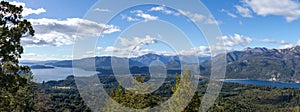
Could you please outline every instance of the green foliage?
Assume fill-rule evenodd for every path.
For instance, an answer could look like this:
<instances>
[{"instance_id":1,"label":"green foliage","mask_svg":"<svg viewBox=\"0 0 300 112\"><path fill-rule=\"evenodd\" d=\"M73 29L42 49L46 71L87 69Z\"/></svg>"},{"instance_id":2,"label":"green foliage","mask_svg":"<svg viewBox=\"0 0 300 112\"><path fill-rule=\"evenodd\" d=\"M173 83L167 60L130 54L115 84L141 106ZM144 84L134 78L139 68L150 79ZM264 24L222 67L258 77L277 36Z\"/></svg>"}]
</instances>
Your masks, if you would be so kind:
<instances>
[{"instance_id":1,"label":"green foliage","mask_svg":"<svg viewBox=\"0 0 300 112\"><path fill-rule=\"evenodd\" d=\"M25 19L23 19L21 14L23 10L22 6L17 7L17 6L9 4L8 2L2 1L1 0L0 7L0 19L1 17L0 26L0 37L1 35L0 42L0 56L2 68L4 64L8 63L14 66L18 66L18 58L22 57L21 56L21 53L23 53L23 48L20 44L21 37L25 36L34 35L34 31L32 26L30 22L29 22ZM1 69L5 71L5 67Z\"/></svg>"},{"instance_id":2,"label":"green foliage","mask_svg":"<svg viewBox=\"0 0 300 112\"><path fill-rule=\"evenodd\" d=\"M283 112L295 111L295 112L299 110L300 102L300 89L284 88L266 87L262 86L250 85L245 85L233 83L224 83L223 87L219 96L212 107L208 110L211 112L224 112L247 111L258 111L262 112L271 111L285 111ZM35 107L36 111L63 111L67 110L74 111L91 111L86 105L80 96L76 88L74 81L69 76L66 80L60 81L50 81L40 85L41 90L36 93L35 103ZM163 88L170 88L168 89L163 89L163 91L157 91L155 95L151 94L152 96L148 94L133 94L132 90L130 91L125 89L120 86L115 86L113 85L118 82L113 82L113 84L108 84L107 86L108 90L112 90L109 95L114 99L106 102L106 106L102 111L109 112L129 112L124 108L118 106L122 106L141 109L142 107L146 110L150 107L154 107L158 104L160 104L165 101L161 99L167 99L173 96L176 93L170 94L166 94L164 90L172 91L171 87L175 87L177 85L172 82L163 86ZM207 81L199 82L197 91L194 95L190 102L188 102L188 106L184 108L183 112L198 112L198 110L202 100L202 98L206 91ZM71 89L63 90L65 89L55 89L56 86L62 86L71 87ZM182 104L179 102L170 102L171 107ZM184 76L183 73L180 79L179 75L176 80L181 79L180 81L181 83ZM102 79L110 79L112 76L103 76ZM180 85L174 92L180 92ZM152 100L157 98L158 101ZM173 79L166 79L168 80L175 80Z\"/></svg>"},{"instance_id":3,"label":"green foliage","mask_svg":"<svg viewBox=\"0 0 300 112\"><path fill-rule=\"evenodd\" d=\"M34 35L34 31L32 27L30 22L25 19L23 19L21 14L23 10L22 6L17 7L8 3L10 2L2 1L0 3L0 19L1 17L0 24L0 101L1 99L0 106L0 111L29 111L33 110L33 91L36 86L32 81L32 75L30 71L29 67L18 66L18 62L19 64L18 58L21 58L21 54L23 53L23 48L20 43L21 37L25 36Z\"/></svg>"},{"instance_id":4,"label":"green foliage","mask_svg":"<svg viewBox=\"0 0 300 112\"><path fill-rule=\"evenodd\" d=\"M36 91L35 89L34 106L34 110L38 112L62 112L66 111L77 112L89 112L91 111L80 96L79 92L76 87L75 81L73 76L68 76L67 79L59 81L50 81L40 84L39 83L39 87ZM58 88L61 87L63 88Z\"/></svg>"},{"instance_id":5,"label":"green foliage","mask_svg":"<svg viewBox=\"0 0 300 112\"><path fill-rule=\"evenodd\" d=\"M3 102L0 102L0 111L29 111L34 110L34 102L33 104L34 96L34 92L37 87L37 85L33 82L29 80L32 80L32 75L28 70L24 71L21 70L19 74L20 75L2 74L1 74L0 99Z\"/></svg>"},{"instance_id":6,"label":"green foliage","mask_svg":"<svg viewBox=\"0 0 300 112\"><path fill-rule=\"evenodd\" d=\"M173 93L172 98L169 103L169 110L167 111L175 112L179 110L193 111L197 111L198 109L198 104L200 104L200 101L198 95L195 95L195 93L193 93L193 89L195 89L195 85L193 85L192 78L190 73L189 70L185 70L181 76L181 79L177 73L176 76L176 82L175 87L172 88ZM188 106L185 104L189 104L191 106L187 108L184 106ZM189 98L190 98L193 97L190 102ZM194 106L196 107L191 107Z\"/></svg>"},{"instance_id":7,"label":"green foliage","mask_svg":"<svg viewBox=\"0 0 300 112\"><path fill-rule=\"evenodd\" d=\"M150 108L156 106L160 102L161 98L152 94L141 94L136 90L133 88L139 88L137 82L144 83L145 79L145 78L140 75L137 75L135 78L134 86L136 87L132 88L123 89L121 85L119 85L117 89L111 95L111 96L115 102L111 101L111 100L106 103L106 108L104 108L104 111L129 111L125 108L122 107L126 107L138 109L142 109L147 110L147 108ZM148 88L143 88L146 89L150 89ZM119 104L116 104L117 103Z\"/></svg>"},{"instance_id":8,"label":"green foliage","mask_svg":"<svg viewBox=\"0 0 300 112\"><path fill-rule=\"evenodd\" d=\"M225 112L240 111L258 111L262 112L271 111L282 111L287 112L297 110L300 104L299 102L300 94L299 95L300 90L298 89L279 88L271 87L267 87L251 85L243 85L232 83L225 83L219 97L216 101L214 105L209 111L220 111Z\"/></svg>"}]
</instances>

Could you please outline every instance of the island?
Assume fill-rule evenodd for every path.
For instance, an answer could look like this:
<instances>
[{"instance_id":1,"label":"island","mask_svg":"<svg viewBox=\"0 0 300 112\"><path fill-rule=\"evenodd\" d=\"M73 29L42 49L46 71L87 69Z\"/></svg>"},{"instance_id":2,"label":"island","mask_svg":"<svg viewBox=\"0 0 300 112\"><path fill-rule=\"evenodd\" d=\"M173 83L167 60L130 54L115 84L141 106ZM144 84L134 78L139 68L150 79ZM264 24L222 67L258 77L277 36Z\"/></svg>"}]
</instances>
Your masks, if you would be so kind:
<instances>
[{"instance_id":1,"label":"island","mask_svg":"<svg viewBox=\"0 0 300 112\"><path fill-rule=\"evenodd\" d=\"M33 65L29 67L32 69L54 69L56 67L51 66L39 65Z\"/></svg>"}]
</instances>

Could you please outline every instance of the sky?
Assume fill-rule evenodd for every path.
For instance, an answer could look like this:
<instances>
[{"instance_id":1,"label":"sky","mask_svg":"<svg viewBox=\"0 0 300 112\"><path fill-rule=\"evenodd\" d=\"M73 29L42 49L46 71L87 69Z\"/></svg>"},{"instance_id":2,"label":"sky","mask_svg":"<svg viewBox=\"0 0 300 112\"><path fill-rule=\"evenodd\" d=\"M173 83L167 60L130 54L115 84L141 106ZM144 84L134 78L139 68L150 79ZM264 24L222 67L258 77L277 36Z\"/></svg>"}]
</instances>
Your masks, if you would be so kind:
<instances>
[{"instance_id":1,"label":"sky","mask_svg":"<svg viewBox=\"0 0 300 112\"><path fill-rule=\"evenodd\" d=\"M25 8L22 15L31 22L36 32L34 36L27 37L23 37L21 42L24 47L24 54L22 54L22 60L72 60L75 43L85 38L96 38L97 40L90 43L86 43L86 45L95 44L94 50L84 51L84 55L80 58L96 56L135 56L152 53L167 55L190 55L195 54L199 56L210 56L210 44L207 39L194 23L198 23L210 25L216 25L220 28L221 36L215 38L224 42L219 45L225 45L227 51L238 50L242 50L248 47L263 47L281 49L292 47L300 44L300 8L300 0L200 0L212 15L208 16L203 14L199 10L175 9L165 5L156 5L146 4L136 6L122 10L107 23L103 22L106 16L100 15L110 14L114 12L118 5L106 5L104 8L96 4L100 1L93 0L9 0L10 4L21 5ZM191 5L187 1L181 4ZM91 19L90 15L98 15Z\"/></svg>"}]
</instances>

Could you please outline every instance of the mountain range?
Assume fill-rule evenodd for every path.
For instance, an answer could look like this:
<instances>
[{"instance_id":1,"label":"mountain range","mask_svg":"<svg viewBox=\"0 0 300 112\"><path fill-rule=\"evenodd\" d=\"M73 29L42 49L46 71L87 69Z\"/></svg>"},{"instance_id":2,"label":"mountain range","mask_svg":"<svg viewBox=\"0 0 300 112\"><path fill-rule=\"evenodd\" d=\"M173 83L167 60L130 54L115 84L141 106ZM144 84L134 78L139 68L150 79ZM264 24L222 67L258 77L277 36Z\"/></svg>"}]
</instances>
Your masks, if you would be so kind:
<instances>
[{"instance_id":1,"label":"mountain range","mask_svg":"<svg viewBox=\"0 0 300 112\"><path fill-rule=\"evenodd\" d=\"M247 48L241 51L235 51L227 53L227 61L226 74L226 78L240 79L244 79L267 80L275 81L292 82L299 82L300 78L300 46L295 46L295 47L284 49L276 49L258 48L260 47L254 48ZM208 63L210 62L205 62Z\"/></svg>"},{"instance_id":2,"label":"mountain range","mask_svg":"<svg viewBox=\"0 0 300 112\"><path fill-rule=\"evenodd\" d=\"M295 46L295 47L284 49L269 49L261 47L253 48L247 48L243 50L237 51L228 52L226 55L227 62L226 71L226 78L233 79L244 79L267 80L287 82L300 82L300 46ZM168 73L176 73L181 72L181 63L186 63L195 66L199 66L200 71L202 76L209 77L210 75L211 57L198 57L200 65L193 61L189 60L189 56L167 56L155 54L150 53L152 54L148 54L136 57L129 58L115 57L109 56L97 57L93 57L74 60L74 62L79 63L83 66L76 66L88 70L95 67L90 63L93 61L95 61L96 70L102 73L113 74L111 64L111 60L121 61L128 60L129 62L130 71L133 73L142 73L149 72L149 67L153 61L158 60L165 65L168 70ZM64 60L62 61L47 61L39 62L47 65L57 67L72 67L72 60ZM180 59L184 59L181 62Z\"/></svg>"},{"instance_id":3,"label":"mountain range","mask_svg":"<svg viewBox=\"0 0 300 112\"><path fill-rule=\"evenodd\" d=\"M168 68L170 69L175 68L180 68L181 64L179 63L197 64L197 62L191 62L193 61L189 60L189 56L167 56L150 53L150 54L143 55L141 56L129 58L115 57L109 56L97 57L93 57L85 58L77 60L73 60L76 63L80 63L80 65L85 65L80 67L81 68L89 68L94 66L89 63L92 63L92 61L95 61L95 67L98 68L107 69L111 69L112 64L111 63L112 59L116 61L121 61L128 60L129 62L129 67L149 67L153 61L157 61L157 60L164 64ZM45 63L46 65L50 65L58 67L72 67L72 60L62 60L64 61L57 61L53 62ZM199 63L200 63L210 59L210 57L198 57ZM179 60L182 59L182 61Z\"/></svg>"}]
</instances>

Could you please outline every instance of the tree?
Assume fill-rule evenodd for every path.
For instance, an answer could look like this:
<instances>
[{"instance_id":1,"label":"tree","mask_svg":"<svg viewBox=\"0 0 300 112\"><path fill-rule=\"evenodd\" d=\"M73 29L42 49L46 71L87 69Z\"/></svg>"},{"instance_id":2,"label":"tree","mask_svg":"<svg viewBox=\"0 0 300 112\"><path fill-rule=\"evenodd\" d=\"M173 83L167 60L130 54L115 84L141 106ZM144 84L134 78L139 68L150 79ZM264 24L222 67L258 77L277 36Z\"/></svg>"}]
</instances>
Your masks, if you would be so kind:
<instances>
[{"instance_id":1,"label":"tree","mask_svg":"<svg viewBox=\"0 0 300 112\"><path fill-rule=\"evenodd\" d=\"M10 65L13 67L17 67L18 65L18 58L21 58L21 54L23 53L23 48L20 43L21 37L27 36L31 35L32 37L34 35L34 31L32 26L30 22L23 18L21 14L23 10L22 6L17 7L17 6L9 4L8 2L2 1L1 0L0 7L0 15L1 19L0 24L0 33L1 37L0 42L0 50L1 48L0 55L2 71L2 72L11 73L9 72L16 73L18 69L12 69L15 71L5 71L9 69L2 66L6 65Z\"/></svg>"},{"instance_id":2,"label":"tree","mask_svg":"<svg viewBox=\"0 0 300 112\"><path fill-rule=\"evenodd\" d=\"M178 74L176 74L176 82L175 87L172 87L172 92L174 93L172 96L173 98L174 99L169 101L169 111L171 112L175 112L181 110L186 111L193 110L191 111L197 110L197 107L191 107L194 106L198 106L200 100L198 96L199 95L195 96L195 93L192 93L192 91L195 87L195 85L193 85L192 78L192 77L189 70L185 70L182 74L180 78ZM187 99L192 98L190 97L194 97L191 99L192 103ZM191 106L189 107L184 107L186 106ZM188 104L190 105L185 105ZM183 100L184 99L186 100ZM193 104L194 103L196 104ZM185 109L187 110L184 110Z\"/></svg>"},{"instance_id":3,"label":"tree","mask_svg":"<svg viewBox=\"0 0 300 112\"><path fill-rule=\"evenodd\" d=\"M18 60L23 52L23 48L21 45L21 38L25 36L33 36L34 32L33 28L30 22L23 18L21 14L23 10L23 6L18 6L12 5L5 1L1 1L0 4L0 37L0 89L0 111L16 111L20 110L27 111L32 110L33 104L28 100L33 98L32 89L30 88L34 87L30 84L33 84L31 80L32 78L29 67L23 66L19 66L19 62Z\"/></svg>"},{"instance_id":4,"label":"tree","mask_svg":"<svg viewBox=\"0 0 300 112\"><path fill-rule=\"evenodd\" d=\"M159 102L161 102L161 98L150 93L146 94L141 94L134 88L129 88L123 89L121 85L119 85L117 89L110 94L110 98L111 96L112 98L116 103L112 102L114 101L109 100L107 101L106 106L103 110L104 111L124 112L130 111L127 109L123 107L127 107L137 109L142 109L144 110L142 111L147 111L148 109L157 105L158 105ZM137 82L144 83L146 78L140 75L137 75L135 78L134 83L134 87L139 88L137 87L141 85L138 85ZM116 105L120 104L122 107ZM150 89L148 88L143 88L146 89ZM151 87L150 85L149 87Z\"/></svg>"}]
</instances>

